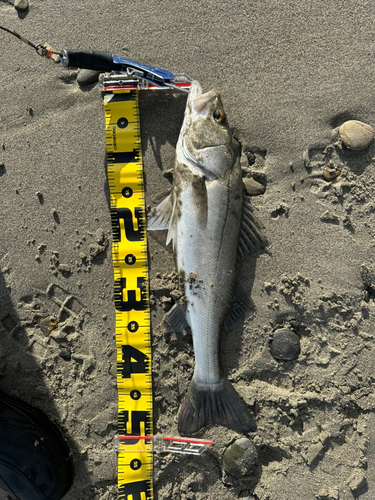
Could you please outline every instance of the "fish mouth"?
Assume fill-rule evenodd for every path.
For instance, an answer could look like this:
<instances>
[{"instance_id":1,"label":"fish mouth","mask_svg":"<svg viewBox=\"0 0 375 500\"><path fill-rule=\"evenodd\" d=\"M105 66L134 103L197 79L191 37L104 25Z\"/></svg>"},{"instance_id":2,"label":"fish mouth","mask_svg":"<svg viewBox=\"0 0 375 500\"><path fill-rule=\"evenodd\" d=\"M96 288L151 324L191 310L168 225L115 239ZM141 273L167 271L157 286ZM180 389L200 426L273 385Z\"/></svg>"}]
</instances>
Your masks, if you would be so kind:
<instances>
[{"instance_id":1,"label":"fish mouth","mask_svg":"<svg viewBox=\"0 0 375 500\"><path fill-rule=\"evenodd\" d=\"M208 109L213 100L218 97L219 93L217 90L212 90L204 94L202 94L195 98L193 102L193 107L196 113L200 114L204 114Z\"/></svg>"},{"instance_id":2,"label":"fish mouth","mask_svg":"<svg viewBox=\"0 0 375 500\"><path fill-rule=\"evenodd\" d=\"M200 83L198 81L194 80L191 84L189 93L188 98L188 103L193 103L198 97L202 95L202 87Z\"/></svg>"},{"instance_id":3,"label":"fish mouth","mask_svg":"<svg viewBox=\"0 0 375 500\"><path fill-rule=\"evenodd\" d=\"M191 110L198 114L204 114L214 99L218 97L219 93L217 90L212 90L203 94L202 87L198 81L193 81L191 85L188 100L189 105L190 103Z\"/></svg>"}]
</instances>

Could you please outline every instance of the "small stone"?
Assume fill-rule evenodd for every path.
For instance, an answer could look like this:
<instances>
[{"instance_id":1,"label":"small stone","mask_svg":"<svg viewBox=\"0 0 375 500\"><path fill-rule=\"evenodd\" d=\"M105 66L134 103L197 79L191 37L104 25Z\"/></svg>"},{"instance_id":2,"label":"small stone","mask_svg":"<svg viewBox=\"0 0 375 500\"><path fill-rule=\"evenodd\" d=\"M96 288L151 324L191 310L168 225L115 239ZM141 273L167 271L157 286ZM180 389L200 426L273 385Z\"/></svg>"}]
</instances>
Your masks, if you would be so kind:
<instances>
[{"instance_id":1,"label":"small stone","mask_svg":"<svg viewBox=\"0 0 375 500\"><path fill-rule=\"evenodd\" d=\"M250 473L254 468L256 464L258 456L257 451L253 443L248 438L240 438L231 444L224 453L222 460L222 465L226 472L234 476L242 476Z\"/></svg>"},{"instance_id":2,"label":"small stone","mask_svg":"<svg viewBox=\"0 0 375 500\"><path fill-rule=\"evenodd\" d=\"M58 322L55 318L51 317L47 317L40 321L39 326L41 330L45 335L47 338L53 330L57 327Z\"/></svg>"},{"instance_id":3,"label":"small stone","mask_svg":"<svg viewBox=\"0 0 375 500\"><path fill-rule=\"evenodd\" d=\"M275 331L273 338L270 345L270 351L272 355L275 359L287 361L296 359L300 353L300 339L293 331L285 329L280 329Z\"/></svg>"},{"instance_id":4,"label":"small stone","mask_svg":"<svg viewBox=\"0 0 375 500\"><path fill-rule=\"evenodd\" d=\"M101 72L99 71L85 69L81 69L78 74L77 81L80 86L86 86L97 82L99 78L99 76Z\"/></svg>"},{"instance_id":5,"label":"small stone","mask_svg":"<svg viewBox=\"0 0 375 500\"><path fill-rule=\"evenodd\" d=\"M372 141L374 137L374 129L367 124L356 120L349 120L342 124L339 129L339 136L343 144L348 148L352 150L360 150L366 148Z\"/></svg>"},{"instance_id":6,"label":"small stone","mask_svg":"<svg viewBox=\"0 0 375 500\"><path fill-rule=\"evenodd\" d=\"M15 0L14 3L14 7L19 11L24 11L28 9L29 8L29 4L28 0Z\"/></svg>"},{"instance_id":7,"label":"small stone","mask_svg":"<svg viewBox=\"0 0 375 500\"><path fill-rule=\"evenodd\" d=\"M243 178L243 182L245 187L246 193L250 196L257 196L263 194L264 194L265 190L266 190L266 186L256 181L252 177L250 178Z\"/></svg>"},{"instance_id":8,"label":"small stone","mask_svg":"<svg viewBox=\"0 0 375 500\"><path fill-rule=\"evenodd\" d=\"M326 167L323 171L323 177L328 183L338 177L341 173L341 170L329 167Z\"/></svg>"},{"instance_id":9,"label":"small stone","mask_svg":"<svg viewBox=\"0 0 375 500\"><path fill-rule=\"evenodd\" d=\"M65 360L68 361L72 360L71 359L71 352L69 348L62 348L59 353L59 356Z\"/></svg>"}]
</instances>

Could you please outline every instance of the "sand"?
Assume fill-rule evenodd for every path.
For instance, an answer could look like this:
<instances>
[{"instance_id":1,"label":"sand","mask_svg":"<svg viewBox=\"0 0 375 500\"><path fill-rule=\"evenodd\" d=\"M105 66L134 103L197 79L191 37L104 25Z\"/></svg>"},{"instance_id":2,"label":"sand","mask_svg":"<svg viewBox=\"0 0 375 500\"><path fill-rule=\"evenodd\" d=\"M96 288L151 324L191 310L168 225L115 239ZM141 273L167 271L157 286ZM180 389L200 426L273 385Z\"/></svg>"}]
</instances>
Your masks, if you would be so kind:
<instances>
[{"instance_id":1,"label":"sand","mask_svg":"<svg viewBox=\"0 0 375 500\"><path fill-rule=\"evenodd\" d=\"M375 143L363 151L347 151L335 143L334 129L350 118L375 126L374 35L374 4L367 0L230 2L223 0L205 2L153 0L147 2L68 0L32 0L28 14L18 14L10 0L0 1L1 23L35 42L46 41L56 48L104 50L191 76L202 83L204 90L219 88L230 123L243 146L253 152L256 161L250 167L244 155L242 164L267 187L264 194L253 198L256 216L261 220L270 246L242 262L240 271L254 305L242 325L222 340L222 368L254 413L259 428L251 437L260 458L252 475L238 479L228 476L220 466L224 450L239 435L220 426L203 430L198 436L213 439L215 445L201 457L162 456L155 459L155 499L199 500L249 498L259 500L370 500L375 498L374 333L375 296L374 245ZM116 422L115 352L110 219L105 164L104 114L97 84L80 90L75 70L67 70L39 57L30 47L0 31L1 67L0 108L0 272L0 388L42 409L58 424L72 447L77 474L67 500L116 499L116 456L112 449ZM178 410L194 368L190 333L165 335L163 319L177 282L172 273L174 259L161 234L149 236L152 310L155 432L176 436ZM186 97L172 93L150 94L140 96L144 163L148 206L170 186L162 172L171 169ZM271 357L268 343L279 326L292 326L301 340L301 354L296 361L280 362ZM46 339L38 324L48 315L58 316L59 327ZM341 175L329 183L321 176L326 165L341 170Z\"/></svg>"}]
</instances>

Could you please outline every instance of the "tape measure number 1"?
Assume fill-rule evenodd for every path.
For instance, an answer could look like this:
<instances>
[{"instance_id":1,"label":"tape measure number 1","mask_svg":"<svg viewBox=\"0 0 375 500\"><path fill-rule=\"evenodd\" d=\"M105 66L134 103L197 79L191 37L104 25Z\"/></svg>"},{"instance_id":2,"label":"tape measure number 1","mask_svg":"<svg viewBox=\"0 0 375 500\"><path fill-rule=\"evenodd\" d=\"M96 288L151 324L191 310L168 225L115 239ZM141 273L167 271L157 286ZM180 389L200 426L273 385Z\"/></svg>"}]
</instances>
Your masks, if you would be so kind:
<instances>
[{"instance_id":1,"label":"tape measure number 1","mask_svg":"<svg viewBox=\"0 0 375 500\"><path fill-rule=\"evenodd\" d=\"M153 498L152 407L151 348L146 227L139 112L137 87L130 84L120 90L105 85L103 94L106 122L106 141L108 177L110 192L113 239L114 288L116 317L117 379L119 397L118 414L120 445L118 451L118 477L119 499L148 500Z\"/></svg>"}]
</instances>

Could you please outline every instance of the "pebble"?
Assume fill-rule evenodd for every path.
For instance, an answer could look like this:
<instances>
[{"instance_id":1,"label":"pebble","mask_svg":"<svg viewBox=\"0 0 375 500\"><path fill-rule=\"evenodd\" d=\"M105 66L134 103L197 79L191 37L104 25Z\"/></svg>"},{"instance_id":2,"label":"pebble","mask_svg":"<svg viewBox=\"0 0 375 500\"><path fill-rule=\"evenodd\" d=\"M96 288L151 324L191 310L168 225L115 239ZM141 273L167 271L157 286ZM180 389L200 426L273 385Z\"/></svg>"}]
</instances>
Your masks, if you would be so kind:
<instances>
[{"instance_id":1,"label":"pebble","mask_svg":"<svg viewBox=\"0 0 375 500\"><path fill-rule=\"evenodd\" d=\"M71 352L69 348L62 348L59 353L59 356L65 360L68 361L72 360L71 359Z\"/></svg>"},{"instance_id":2,"label":"pebble","mask_svg":"<svg viewBox=\"0 0 375 500\"><path fill-rule=\"evenodd\" d=\"M85 69L81 69L78 74L77 79L78 84L81 86L86 86L97 82L99 78L99 76L101 72L99 71Z\"/></svg>"},{"instance_id":3,"label":"pebble","mask_svg":"<svg viewBox=\"0 0 375 500\"><path fill-rule=\"evenodd\" d=\"M341 174L341 170L329 167L325 167L323 173L323 178L328 182L329 182L336 178Z\"/></svg>"},{"instance_id":4,"label":"pebble","mask_svg":"<svg viewBox=\"0 0 375 500\"><path fill-rule=\"evenodd\" d=\"M240 438L227 447L222 459L222 465L226 472L234 476L242 476L250 473L256 464L258 456L256 448L250 440L246 438Z\"/></svg>"},{"instance_id":5,"label":"pebble","mask_svg":"<svg viewBox=\"0 0 375 500\"><path fill-rule=\"evenodd\" d=\"M39 326L41 330L45 335L47 337L49 336L51 332L55 329L58 323L58 322L55 318L51 317L47 317L40 321Z\"/></svg>"},{"instance_id":6,"label":"pebble","mask_svg":"<svg viewBox=\"0 0 375 500\"><path fill-rule=\"evenodd\" d=\"M15 0L14 3L14 7L19 11L24 11L28 9L29 8L29 4L28 0Z\"/></svg>"},{"instance_id":7,"label":"pebble","mask_svg":"<svg viewBox=\"0 0 375 500\"><path fill-rule=\"evenodd\" d=\"M340 126L339 131L339 136L343 144L348 148L352 150L360 150L366 148L372 142L375 133L373 128L367 124L356 120L350 120L345 122Z\"/></svg>"},{"instance_id":8,"label":"pebble","mask_svg":"<svg viewBox=\"0 0 375 500\"><path fill-rule=\"evenodd\" d=\"M245 186L246 193L250 196L256 196L260 195L264 193L266 189L266 186L254 180L254 178L243 178L243 182Z\"/></svg>"},{"instance_id":9,"label":"pebble","mask_svg":"<svg viewBox=\"0 0 375 500\"><path fill-rule=\"evenodd\" d=\"M270 345L270 351L272 355L275 359L287 361L296 359L300 353L300 339L293 331L285 329L280 329L275 331L273 338Z\"/></svg>"}]
</instances>

